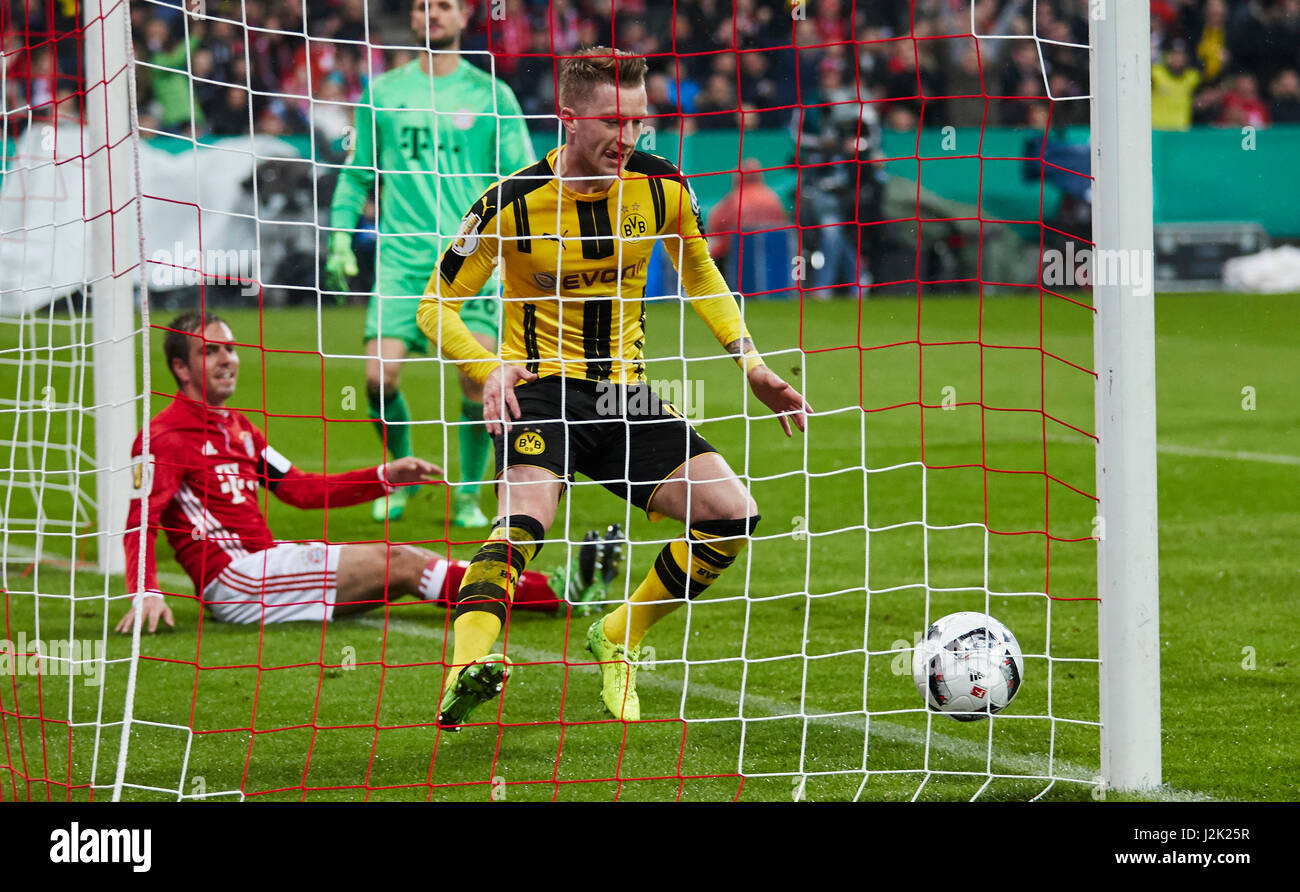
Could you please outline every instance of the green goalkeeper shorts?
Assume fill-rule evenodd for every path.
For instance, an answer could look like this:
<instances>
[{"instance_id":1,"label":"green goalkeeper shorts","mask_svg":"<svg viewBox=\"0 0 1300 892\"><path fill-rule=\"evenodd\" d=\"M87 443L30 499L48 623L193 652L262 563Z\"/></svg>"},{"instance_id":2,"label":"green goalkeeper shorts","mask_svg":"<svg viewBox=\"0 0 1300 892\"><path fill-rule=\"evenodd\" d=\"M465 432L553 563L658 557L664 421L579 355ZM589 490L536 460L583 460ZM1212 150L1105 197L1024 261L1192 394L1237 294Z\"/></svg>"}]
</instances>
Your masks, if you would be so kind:
<instances>
[{"instance_id":1,"label":"green goalkeeper shorts","mask_svg":"<svg viewBox=\"0 0 1300 892\"><path fill-rule=\"evenodd\" d=\"M428 353L428 341L417 322L418 307L428 279L422 275L403 274L399 275L381 275L377 292L369 301L363 338L367 342L381 338L397 339L404 342L409 352ZM500 319L499 279L495 273L483 290L493 296L475 298L465 301L461 310L461 318L471 332L488 335L499 341Z\"/></svg>"}]
</instances>

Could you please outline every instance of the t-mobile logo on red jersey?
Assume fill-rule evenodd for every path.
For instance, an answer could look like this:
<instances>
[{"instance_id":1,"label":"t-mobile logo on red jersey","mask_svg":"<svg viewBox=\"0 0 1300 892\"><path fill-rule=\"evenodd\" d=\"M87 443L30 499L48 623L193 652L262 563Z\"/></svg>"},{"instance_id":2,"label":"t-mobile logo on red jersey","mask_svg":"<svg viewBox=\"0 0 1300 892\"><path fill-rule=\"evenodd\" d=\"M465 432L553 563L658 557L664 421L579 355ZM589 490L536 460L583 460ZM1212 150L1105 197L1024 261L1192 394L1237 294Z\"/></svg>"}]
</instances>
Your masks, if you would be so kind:
<instances>
[{"instance_id":1,"label":"t-mobile logo on red jersey","mask_svg":"<svg viewBox=\"0 0 1300 892\"><path fill-rule=\"evenodd\" d=\"M239 475L239 463L227 463L214 467L214 473L221 482L221 493L230 495L232 504L242 504L245 500L243 490L256 491L259 482L255 479L245 478Z\"/></svg>"}]
</instances>

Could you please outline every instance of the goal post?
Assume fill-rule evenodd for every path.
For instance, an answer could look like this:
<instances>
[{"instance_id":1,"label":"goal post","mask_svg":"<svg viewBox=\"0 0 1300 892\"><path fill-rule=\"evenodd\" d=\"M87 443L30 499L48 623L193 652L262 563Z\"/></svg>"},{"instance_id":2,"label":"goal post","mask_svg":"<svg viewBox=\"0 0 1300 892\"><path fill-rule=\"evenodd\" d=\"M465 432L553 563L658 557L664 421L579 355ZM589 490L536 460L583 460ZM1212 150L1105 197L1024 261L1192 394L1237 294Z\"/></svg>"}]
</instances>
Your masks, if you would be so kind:
<instances>
[{"instance_id":1,"label":"goal post","mask_svg":"<svg viewBox=\"0 0 1300 892\"><path fill-rule=\"evenodd\" d=\"M140 271L139 202L129 80L133 75L125 49L130 38L128 0L82 0L85 70L85 130L84 157L88 261L86 280L92 320L94 391L98 568L105 575L125 572L122 536L127 511L131 444L136 427L136 404L143 392L136 385L136 335L134 283Z\"/></svg>"},{"instance_id":2,"label":"goal post","mask_svg":"<svg viewBox=\"0 0 1300 892\"><path fill-rule=\"evenodd\" d=\"M1098 555L1099 635L1102 781L1115 790L1147 790L1161 783L1157 489L1154 336L1154 290L1132 275L1094 283L1095 319L1094 352L1097 375L1095 414L1098 442L1096 461L1100 524ZM1150 15L1148 4L1107 0L1092 0L1090 7L1092 102L1093 239L1097 258L1116 252L1149 264L1153 255L1153 200L1151 134Z\"/></svg>"}]
</instances>

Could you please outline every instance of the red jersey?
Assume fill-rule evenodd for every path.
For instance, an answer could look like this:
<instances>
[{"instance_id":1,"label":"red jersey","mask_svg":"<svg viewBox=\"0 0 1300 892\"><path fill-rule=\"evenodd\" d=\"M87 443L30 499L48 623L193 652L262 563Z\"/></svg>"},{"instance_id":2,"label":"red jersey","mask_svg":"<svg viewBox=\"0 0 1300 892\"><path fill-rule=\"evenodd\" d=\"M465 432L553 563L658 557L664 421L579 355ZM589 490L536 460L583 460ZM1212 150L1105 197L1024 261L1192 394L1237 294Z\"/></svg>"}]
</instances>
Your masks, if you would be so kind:
<instances>
[{"instance_id":1,"label":"red jersey","mask_svg":"<svg viewBox=\"0 0 1300 892\"><path fill-rule=\"evenodd\" d=\"M343 507L372 500L393 491L381 478L383 465L328 475L301 471L268 444L264 433L237 410L212 408L178 394L171 404L150 421L152 490L149 496L145 578L146 588L158 590L154 536L162 529L178 560L200 593L231 561L276 545L259 502L259 487L264 486L285 503L301 508ZM144 487L143 468L137 464L125 538L127 591L134 592L138 573L140 512ZM136 437L131 454L136 458L142 453L142 433Z\"/></svg>"}]
</instances>

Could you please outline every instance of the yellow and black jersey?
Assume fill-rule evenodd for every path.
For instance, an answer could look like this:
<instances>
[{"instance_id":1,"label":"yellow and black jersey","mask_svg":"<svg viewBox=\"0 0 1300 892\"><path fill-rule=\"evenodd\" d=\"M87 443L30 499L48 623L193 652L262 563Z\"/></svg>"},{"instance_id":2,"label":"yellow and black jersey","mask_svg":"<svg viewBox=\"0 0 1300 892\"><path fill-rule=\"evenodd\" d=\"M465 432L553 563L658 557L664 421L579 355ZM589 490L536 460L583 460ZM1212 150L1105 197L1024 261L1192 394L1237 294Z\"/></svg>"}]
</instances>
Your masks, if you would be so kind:
<instances>
[{"instance_id":1,"label":"yellow and black jersey","mask_svg":"<svg viewBox=\"0 0 1300 892\"><path fill-rule=\"evenodd\" d=\"M638 151L631 156L624 172L604 193L578 193L564 186L554 172L559 149L488 189L472 207L429 281L418 315L420 328L471 376L482 381L499 360L479 345L457 316L464 300L476 297L500 260L505 299L500 360L521 365L540 376L554 375L628 383L643 380L644 298L648 262L655 243L662 240L680 276L684 293L724 347L748 336L734 298L708 252L698 201L680 170L662 157Z\"/></svg>"}]
</instances>

